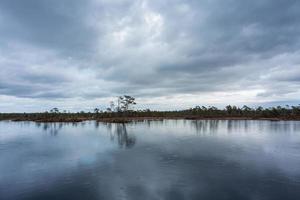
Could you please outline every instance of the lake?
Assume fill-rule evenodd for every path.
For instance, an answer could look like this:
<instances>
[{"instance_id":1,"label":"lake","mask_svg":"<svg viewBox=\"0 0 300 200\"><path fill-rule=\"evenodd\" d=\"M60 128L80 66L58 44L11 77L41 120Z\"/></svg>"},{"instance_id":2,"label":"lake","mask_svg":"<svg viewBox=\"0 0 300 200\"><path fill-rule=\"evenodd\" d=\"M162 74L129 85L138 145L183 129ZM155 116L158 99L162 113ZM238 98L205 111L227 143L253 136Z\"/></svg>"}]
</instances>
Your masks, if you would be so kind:
<instances>
[{"instance_id":1,"label":"lake","mask_svg":"<svg viewBox=\"0 0 300 200\"><path fill-rule=\"evenodd\" d=\"M129 199L144 200L168 199L172 200L183 199L193 200L206 199L229 199L277 200L300 199L300 122L294 121L197 120L164 120L160 121L148 121L125 124L109 124L91 121L79 123L54 123L12 122L6 121L0 122L0 200L51 200L55 199L86 200L100 199L109 200Z\"/></svg>"}]
</instances>

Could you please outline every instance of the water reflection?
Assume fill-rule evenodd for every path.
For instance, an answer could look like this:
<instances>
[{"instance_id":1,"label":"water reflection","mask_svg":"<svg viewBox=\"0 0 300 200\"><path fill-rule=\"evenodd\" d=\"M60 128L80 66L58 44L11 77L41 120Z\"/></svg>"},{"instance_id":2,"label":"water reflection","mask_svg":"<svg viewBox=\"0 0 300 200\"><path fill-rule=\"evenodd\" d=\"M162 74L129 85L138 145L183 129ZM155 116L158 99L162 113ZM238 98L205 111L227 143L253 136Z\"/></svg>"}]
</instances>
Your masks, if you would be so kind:
<instances>
[{"instance_id":1,"label":"water reflection","mask_svg":"<svg viewBox=\"0 0 300 200\"><path fill-rule=\"evenodd\" d=\"M72 124L64 123L39 124L29 123L0 123L0 199L13 200L90 199L102 199L106 200L129 199L135 200L146 199L187 199L191 200L206 199L265 199L269 200L294 199L300 199L300 122L241 121L223 120L166 120L162 121L148 121L125 124L117 124L90 122Z\"/></svg>"},{"instance_id":2,"label":"water reflection","mask_svg":"<svg viewBox=\"0 0 300 200\"><path fill-rule=\"evenodd\" d=\"M188 120L189 124L184 123L186 127L193 126L197 134L197 135L216 134L222 134L226 133L229 134L233 133L237 133L237 131L241 131L242 133L255 132L261 132L284 133L288 134L294 132L300 131L300 122L282 121L269 121L241 120Z\"/></svg>"},{"instance_id":3,"label":"water reflection","mask_svg":"<svg viewBox=\"0 0 300 200\"><path fill-rule=\"evenodd\" d=\"M48 133L52 136L57 136L60 130L63 128L64 124L62 123L36 123L36 126L42 128L44 132Z\"/></svg>"},{"instance_id":4,"label":"water reflection","mask_svg":"<svg viewBox=\"0 0 300 200\"><path fill-rule=\"evenodd\" d=\"M94 125L96 130L97 129L98 129L100 125L100 122L99 121L95 121Z\"/></svg>"},{"instance_id":5,"label":"water reflection","mask_svg":"<svg viewBox=\"0 0 300 200\"><path fill-rule=\"evenodd\" d=\"M211 134L215 134L218 128L220 120L194 120L192 121L191 122L192 126L194 127L198 135L199 134L207 134L207 133Z\"/></svg>"},{"instance_id":6,"label":"water reflection","mask_svg":"<svg viewBox=\"0 0 300 200\"><path fill-rule=\"evenodd\" d=\"M130 134L128 134L126 124L124 123L105 123L106 126L109 131L111 140L113 141L117 140L119 147L121 148L125 147L126 148L131 148L135 145L136 141L136 137L134 135Z\"/></svg>"},{"instance_id":7,"label":"water reflection","mask_svg":"<svg viewBox=\"0 0 300 200\"><path fill-rule=\"evenodd\" d=\"M120 148L130 148L134 146L136 142L136 137L133 135L128 133L127 128L127 124L123 123L104 123L96 121L92 124L94 124L95 129L100 129L98 128L102 125L106 126L107 129L110 135L111 142L112 141L117 141L118 144ZM87 122L83 122L79 123L35 123L36 127L40 128L46 133L52 136L57 136L64 126L70 126L70 125L76 128L79 124L82 128L83 127L85 126ZM151 121L147 122L148 126L150 126ZM141 122L134 122L134 124L139 123ZM27 125L29 125L28 121L27 123L26 121Z\"/></svg>"}]
</instances>

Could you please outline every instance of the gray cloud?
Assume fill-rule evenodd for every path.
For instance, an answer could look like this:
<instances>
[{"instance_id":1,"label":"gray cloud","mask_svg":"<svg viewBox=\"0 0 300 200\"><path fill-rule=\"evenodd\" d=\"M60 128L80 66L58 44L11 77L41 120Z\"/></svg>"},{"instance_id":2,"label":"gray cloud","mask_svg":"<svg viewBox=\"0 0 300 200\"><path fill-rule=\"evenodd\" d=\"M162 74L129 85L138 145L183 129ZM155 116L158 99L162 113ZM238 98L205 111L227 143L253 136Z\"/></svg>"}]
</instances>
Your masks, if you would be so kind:
<instances>
[{"instance_id":1,"label":"gray cloud","mask_svg":"<svg viewBox=\"0 0 300 200\"><path fill-rule=\"evenodd\" d=\"M93 43L96 36L96 33L92 26L88 26L85 22L85 16L88 11L85 1L78 0L74 1L67 0L59 1L53 1L43 0L39 1L35 0L24 1L12 0L14 1L5 0L0 2L0 9L4 16L5 23L3 31L1 35L3 39L9 41L14 40L18 42L23 42L39 46L43 48L51 48L61 53L65 53L65 56L80 55L85 55L92 52L93 47Z\"/></svg>"},{"instance_id":2,"label":"gray cloud","mask_svg":"<svg viewBox=\"0 0 300 200\"><path fill-rule=\"evenodd\" d=\"M295 0L257 0L246 2L235 0L226 1L214 0L195 0L155 1L139 0L132 1L82 0L42 1L32 0L26 1L4 0L0 2L0 91L2 95L20 98L50 99L78 98L93 99L110 97L126 93L142 98L184 95L200 95L218 92L224 94L235 92L257 91L251 97L255 101L295 101L299 92L299 69L300 25L300 3ZM237 96L236 102L244 101Z\"/></svg>"}]
</instances>

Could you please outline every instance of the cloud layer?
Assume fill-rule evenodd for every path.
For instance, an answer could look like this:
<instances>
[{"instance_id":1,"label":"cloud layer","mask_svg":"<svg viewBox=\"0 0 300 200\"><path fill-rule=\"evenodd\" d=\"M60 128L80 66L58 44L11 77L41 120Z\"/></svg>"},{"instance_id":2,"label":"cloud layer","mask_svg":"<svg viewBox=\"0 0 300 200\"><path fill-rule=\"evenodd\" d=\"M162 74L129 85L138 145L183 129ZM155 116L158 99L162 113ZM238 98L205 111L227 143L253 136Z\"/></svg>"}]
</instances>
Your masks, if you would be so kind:
<instances>
[{"instance_id":1,"label":"cloud layer","mask_svg":"<svg viewBox=\"0 0 300 200\"><path fill-rule=\"evenodd\" d=\"M1 0L0 8L0 111L27 111L47 109L52 106L58 106L72 110L104 105L112 97L123 94L136 95L145 108L172 109L169 104L179 107L191 106L197 104L260 103L277 101L284 102L294 102L299 99L300 71L300 11L300 2L293 0L254 0L250 2L235 0L224 1L218 0L168 0L164 1L132 0L62 0L58 1L38 0L19 1L15 0Z\"/></svg>"}]
</instances>

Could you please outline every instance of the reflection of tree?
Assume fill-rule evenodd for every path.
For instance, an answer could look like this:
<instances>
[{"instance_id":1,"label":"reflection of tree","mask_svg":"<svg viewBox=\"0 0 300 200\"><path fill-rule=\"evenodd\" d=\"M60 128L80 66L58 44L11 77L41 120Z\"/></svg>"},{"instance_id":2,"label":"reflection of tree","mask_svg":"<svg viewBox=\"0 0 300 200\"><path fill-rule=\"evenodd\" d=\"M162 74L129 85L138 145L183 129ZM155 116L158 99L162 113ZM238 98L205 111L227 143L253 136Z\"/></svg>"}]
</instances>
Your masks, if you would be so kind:
<instances>
[{"instance_id":1,"label":"reflection of tree","mask_svg":"<svg viewBox=\"0 0 300 200\"><path fill-rule=\"evenodd\" d=\"M219 120L194 120L196 121L191 121L191 123L194 127L196 129L197 133L203 134L210 133L215 133L217 131L219 124Z\"/></svg>"},{"instance_id":2,"label":"reflection of tree","mask_svg":"<svg viewBox=\"0 0 300 200\"><path fill-rule=\"evenodd\" d=\"M54 136L58 135L59 131L62 129L63 125L63 123L37 123L37 125L36 123L37 127L42 127L42 128L45 132L50 133L50 135Z\"/></svg>"},{"instance_id":3,"label":"reflection of tree","mask_svg":"<svg viewBox=\"0 0 300 200\"><path fill-rule=\"evenodd\" d=\"M232 132L235 131L240 130L240 129L244 131L248 131L249 127L249 123L251 123L251 121L247 120L227 120L227 128L228 132Z\"/></svg>"},{"instance_id":4,"label":"reflection of tree","mask_svg":"<svg viewBox=\"0 0 300 200\"><path fill-rule=\"evenodd\" d=\"M95 124L95 129L98 129L100 125L101 124L97 121L96 120L94 126Z\"/></svg>"},{"instance_id":5,"label":"reflection of tree","mask_svg":"<svg viewBox=\"0 0 300 200\"><path fill-rule=\"evenodd\" d=\"M123 123L119 123L115 124L108 123L107 126L110 131L110 136L113 141L117 140L118 143L121 148L125 147L126 148L130 148L134 146L136 142L136 139L134 135L132 135L128 134L126 126L127 125Z\"/></svg>"}]
</instances>

